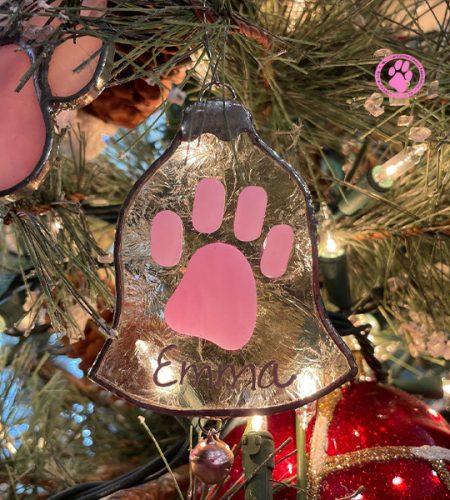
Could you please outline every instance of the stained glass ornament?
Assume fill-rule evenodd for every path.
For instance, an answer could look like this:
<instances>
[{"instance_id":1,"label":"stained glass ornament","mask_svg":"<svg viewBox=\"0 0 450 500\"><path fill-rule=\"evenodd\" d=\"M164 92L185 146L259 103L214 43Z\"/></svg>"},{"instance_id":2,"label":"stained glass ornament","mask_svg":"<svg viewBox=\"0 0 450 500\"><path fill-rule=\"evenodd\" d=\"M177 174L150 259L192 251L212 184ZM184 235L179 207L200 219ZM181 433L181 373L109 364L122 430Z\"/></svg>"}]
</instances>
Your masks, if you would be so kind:
<instances>
[{"instance_id":1,"label":"stained glass ornament","mask_svg":"<svg viewBox=\"0 0 450 500\"><path fill-rule=\"evenodd\" d=\"M47 40L61 23L61 19L39 11L11 34L0 40L0 196L7 201L13 201L28 194L38 188L48 171L50 159L55 145L54 134L56 116L60 110L84 106L94 99L103 88L112 62L113 47L94 36L88 35L66 38L49 53ZM107 0L84 0L81 4L81 16L96 17L102 14L102 9L106 7ZM35 70L19 91L21 81L32 68L36 61L40 61ZM48 4L49 9L57 8L62 1L57 0Z\"/></svg>"},{"instance_id":2,"label":"stained glass ornament","mask_svg":"<svg viewBox=\"0 0 450 500\"><path fill-rule=\"evenodd\" d=\"M115 252L117 287L114 328L117 338L106 343L91 372L91 377L98 383L139 406L169 413L224 416L275 412L300 406L325 394L354 376L356 368L350 353L326 317L320 298L317 271L317 256L313 210L308 189L298 173L262 141L255 131L249 112L236 101L213 101L193 104L185 110L181 126L171 145L137 182L123 206L117 229Z\"/></svg>"},{"instance_id":3,"label":"stained glass ornament","mask_svg":"<svg viewBox=\"0 0 450 500\"><path fill-rule=\"evenodd\" d=\"M354 493L357 500L406 499L418 499L441 500L450 498L450 426L436 411L415 397L395 388L374 382L360 382L351 384L335 391L318 402L316 414L307 428L307 449L309 468L308 498L314 500L334 500L338 498L347 498ZM276 449L290 437L291 441L275 457L273 480L278 484L283 481L296 485L295 422L294 411L268 416L268 429L273 434ZM220 496L226 496L226 492L243 475L241 451L236 454L229 478L220 491ZM239 444L245 429L245 421L241 425L235 426L223 439L232 448ZM275 500L296 500L296 488L284 488L274 495ZM237 500L245 498L242 490L232 497Z\"/></svg>"}]
</instances>

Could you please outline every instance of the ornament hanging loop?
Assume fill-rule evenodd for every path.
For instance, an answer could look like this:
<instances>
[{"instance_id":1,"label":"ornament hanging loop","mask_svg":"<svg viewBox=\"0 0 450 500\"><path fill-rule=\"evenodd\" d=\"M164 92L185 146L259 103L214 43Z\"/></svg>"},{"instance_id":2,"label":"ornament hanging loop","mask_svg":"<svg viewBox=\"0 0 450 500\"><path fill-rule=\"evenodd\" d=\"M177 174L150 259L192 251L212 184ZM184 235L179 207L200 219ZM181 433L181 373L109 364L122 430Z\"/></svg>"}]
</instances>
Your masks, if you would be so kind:
<instances>
[{"instance_id":1,"label":"ornament hanging loop","mask_svg":"<svg viewBox=\"0 0 450 500\"><path fill-rule=\"evenodd\" d=\"M214 438L215 440L220 433L223 427L223 419L219 418L215 418L211 419L211 418L206 419L200 418L198 422L198 426L200 430L208 438Z\"/></svg>"},{"instance_id":2,"label":"ornament hanging loop","mask_svg":"<svg viewBox=\"0 0 450 500\"><path fill-rule=\"evenodd\" d=\"M221 81L218 76L218 68L220 60L224 52L225 44L223 44L217 55L216 61L214 63L209 42L209 33L206 28L203 38L203 44L205 52L210 62L211 80L203 89L200 96L200 100L203 100L205 94L208 89L210 94L213 86L221 87L225 89L229 90L233 97L233 100L237 98L236 94L233 88L229 85ZM203 23L206 25L210 23L207 17L208 8L205 0L203 0ZM228 26L225 30L226 37L228 33Z\"/></svg>"},{"instance_id":3,"label":"ornament hanging loop","mask_svg":"<svg viewBox=\"0 0 450 500\"><path fill-rule=\"evenodd\" d=\"M203 100L204 96L207 91L212 89L214 87L223 88L221 89L227 90L232 94L233 100L237 100L237 95L234 89L230 84L217 81L213 81L209 83L203 88L203 89L200 95L200 100Z\"/></svg>"}]
</instances>

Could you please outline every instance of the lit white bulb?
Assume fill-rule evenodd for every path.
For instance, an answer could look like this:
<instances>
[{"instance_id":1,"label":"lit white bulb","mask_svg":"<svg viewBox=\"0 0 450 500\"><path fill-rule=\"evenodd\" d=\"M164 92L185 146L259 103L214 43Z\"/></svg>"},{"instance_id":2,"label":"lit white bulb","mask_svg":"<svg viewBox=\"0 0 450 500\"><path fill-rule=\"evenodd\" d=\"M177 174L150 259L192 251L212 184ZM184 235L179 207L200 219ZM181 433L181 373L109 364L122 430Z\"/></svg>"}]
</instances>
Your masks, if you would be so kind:
<instances>
[{"instance_id":1,"label":"lit white bulb","mask_svg":"<svg viewBox=\"0 0 450 500\"><path fill-rule=\"evenodd\" d=\"M250 422L248 427L248 431L252 431L257 432L263 431L267 429L267 422L266 417L259 415L255 415L251 417Z\"/></svg>"},{"instance_id":2,"label":"lit white bulb","mask_svg":"<svg viewBox=\"0 0 450 500\"><path fill-rule=\"evenodd\" d=\"M381 165L376 166L372 171L373 178L381 187L388 188L392 187L394 181L410 170L421 161L422 157L429 147L426 143L421 143L407 148L396 155Z\"/></svg>"},{"instance_id":3,"label":"lit white bulb","mask_svg":"<svg viewBox=\"0 0 450 500\"><path fill-rule=\"evenodd\" d=\"M336 241L330 231L329 233L328 231L325 244L326 248L327 251L333 253L337 251L338 249L338 245Z\"/></svg>"},{"instance_id":4,"label":"lit white bulb","mask_svg":"<svg viewBox=\"0 0 450 500\"><path fill-rule=\"evenodd\" d=\"M322 231L320 235L319 250L319 257L332 258L338 257L344 255L345 251L344 247L337 236L337 232L327 229L329 230Z\"/></svg>"},{"instance_id":5,"label":"lit white bulb","mask_svg":"<svg viewBox=\"0 0 450 500\"><path fill-rule=\"evenodd\" d=\"M323 202L320 213L322 220L319 227L319 242L318 251L320 257L331 258L335 258L344 255L345 251L344 247L340 240L339 233L336 229L334 220L330 210L327 205Z\"/></svg>"}]
</instances>

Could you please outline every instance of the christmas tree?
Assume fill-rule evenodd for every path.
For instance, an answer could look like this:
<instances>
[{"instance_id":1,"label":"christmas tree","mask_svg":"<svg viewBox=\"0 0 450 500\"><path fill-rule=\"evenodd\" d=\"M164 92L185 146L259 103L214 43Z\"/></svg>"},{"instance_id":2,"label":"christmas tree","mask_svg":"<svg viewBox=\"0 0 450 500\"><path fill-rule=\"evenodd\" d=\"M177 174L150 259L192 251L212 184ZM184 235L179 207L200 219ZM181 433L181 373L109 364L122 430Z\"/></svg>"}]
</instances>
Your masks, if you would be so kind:
<instances>
[{"instance_id":1,"label":"christmas tree","mask_svg":"<svg viewBox=\"0 0 450 500\"><path fill-rule=\"evenodd\" d=\"M450 4L448 0L337 0L209 0L130 1L110 0L0 1L0 497L10 498L98 499L103 498L230 498L329 499L450 498L450 182Z\"/></svg>"}]
</instances>

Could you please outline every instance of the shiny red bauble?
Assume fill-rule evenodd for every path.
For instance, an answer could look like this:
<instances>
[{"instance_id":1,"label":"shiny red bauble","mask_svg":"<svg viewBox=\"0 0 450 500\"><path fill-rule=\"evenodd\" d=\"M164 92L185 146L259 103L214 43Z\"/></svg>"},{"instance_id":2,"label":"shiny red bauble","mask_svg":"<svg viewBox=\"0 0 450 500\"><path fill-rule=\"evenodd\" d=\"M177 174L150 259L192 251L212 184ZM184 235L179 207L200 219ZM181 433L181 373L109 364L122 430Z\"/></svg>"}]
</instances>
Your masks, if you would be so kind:
<instances>
[{"instance_id":1,"label":"shiny red bauble","mask_svg":"<svg viewBox=\"0 0 450 500\"><path fill-rule=\"evenodd\" d=\"M450 499L450 426L437 412L416 398L397 389L374 382L358 382L336 391L319 402L317 413L308 426L307 435L310 470L309 495L319 500L331 500L353 496L354 500L389 500L393 499L412 500L439 500ZM295 450L295 416L294 411L268 417L269 431L273 434L276 448L290 436L292 440L276 457L276 462ZM276 465L273 476L274 481L284 481L296 475L296 457L295 453ZM242 473L241 455L238 453L230 473L231 477L224 489L238 480ZM240 426L232 430L224 439L230 446L237 444L241 438L244 427ZM273 495L277 499L296 499L296 489L286 488ZM234 498L244 498L242 489Z\"/></svg>"}]
</instances>

